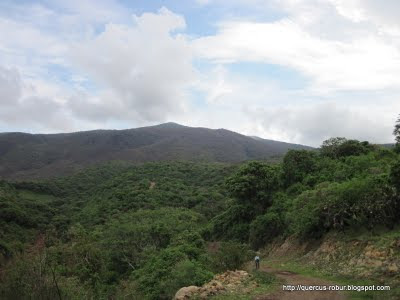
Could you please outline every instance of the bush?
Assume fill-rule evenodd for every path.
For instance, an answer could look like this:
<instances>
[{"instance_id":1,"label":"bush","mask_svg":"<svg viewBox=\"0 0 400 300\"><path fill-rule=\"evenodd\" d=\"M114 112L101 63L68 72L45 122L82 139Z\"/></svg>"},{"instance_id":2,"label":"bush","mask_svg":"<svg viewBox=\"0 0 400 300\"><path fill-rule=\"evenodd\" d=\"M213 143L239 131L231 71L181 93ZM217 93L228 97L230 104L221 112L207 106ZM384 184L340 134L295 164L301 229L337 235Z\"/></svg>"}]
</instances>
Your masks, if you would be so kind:
<instances>
[{"instance_id":1,"label":"bush","mask_svg":"<svg viewBox=\"0 0 400 300\"><path fill-rule=\"evenodd\" d=\"M249 249L247 245L235 242L222 242L218 249L215 253L211 254L214 270L216 272L223 272L229 270L235 270L239 269L248 261L253 258L253 252Z\"/></svg>"},{"instance_id":2,"label":"bush","mask_svg":"<svg viewBox=\"0 0 400 300\"><path fill-rule=\"evenodd\" d=\"M387 176L375 176L377 177L357 178L341 183L329 183L321 184L314 189L303 193L295 199L290 215L290 219L292 223L291 227L294 232L301 235L319 237L325 232L334 229L342 230L348 227L359 227L363 226L371 228L377 225L385 225L390 227L397 221L399 208L399 201L395 194L393 188L389 185Z\"/></svg>"},{"instance_id":3,"label":"bush","mask_svg":"<svg viewBox=\"0 0 400 300\"><path fill-rule=\"evenodd\" d=\"M5 271L7 275L0 279L0 299L61 299L62 292L58 284L59 276L53 273L54 270L46 254L42 252L35 255L27 256L22 256L16 261L6 267Z\"/></svg>"},{"instance_id":4,"label":"bush","mask_svg":"<svg viewBox=\"0 0 400 300\"><path fill-rule=\"evenodd\" d=\"M233 197L234 197L238 200L240 204L249 205L257 210L261 210L267 208L271 203L271 197L273 193L279 189L279 167L274 166L259 162L250 162L240 168L233 176L229 177L226 183L228 189Z\"/></svg>"},{"instance_id":5,"label":"bush","mask_svg":"<svg viewBox=\"0 0 400 300\"><path fill-rule=\"evenodd\" d=\"M400 194L400 161L397 161L391 168L390 174L390 178L392 185L396 187L398 194Z\"/></svg>"},{"instance_id":6,"label":"bush","mask_svg":"<svg viewBox=\"0 0 400 300\"><path fill-rule=\"evenodd\" d=\"M282 178L284 186L288 187L293 184L302 182L307 175L310 174L316 170L316 153L310 151L302 150L289 150L284 157L282 165Z\"/></svg>"},{"instance_id":7,"label":"bush","mask_svg":"<svg viewBox=\"0 0 400 300\"><path fill-rule=\"evenodd\" d=\"M177 290L181 288L181 287L193 285L200 286L212 279L213 273L209 271L202 265L198 262L186 259L181 261L176 264L174 268L171 272L168 278L165 282L165 289L167 293L173 296Z\"/></svg>"},{"instance_id":8,"label":"bush","mask_svg":"<svg viewBox=\"0 0 400 300\"><path fill-rule=\"evenodd\" d=\"M270 273L257 270L254 270L250 273L252 274L255 281L260 284L269 285L270 285L277 280L275 279L277 279L275 275Z\"/></svg>"},{"instance_id":9,"label":"bush","mask_svg":"<svg viewBox=\"0 0 400 300\"><path fill-rule=\"evenodd\" d=\"M232 205L228 210L212 219L210 231L213 238L225 240L236 240L242 242L247 242L249 237L249 225L251 221L256 216L254 207L247 205Z\"/></svg>"},{"instance_id":10,"label":"bush","mask_svg":"<svg viewBox=\"0 0 400 300\"><path fill-rule=\"evenodd\" d=\"M367 142L360 142L356 140L348 140L345 138L339 137L335 137L337 138L332 138L324 141L321 147L321 154L328 157L337 159L337 158L349 156L356 156L367 153L375 148Z\"/></svg>"},{"instance_id":11,"label":"bush","mask_svg":"<svg viewBox=\"0 0 400 300\"><path fill-rule=\"evenodd\" d=\"M269 212L264 215L259 216L250 224L250 228L249 241L252 248L257 249L263 246L277 237L283 232L284 226L284 222L279 214L275 212Z\"/></svg>"},{"instance_id":12,"label":"bush","mask_svg":"<svg viewBox=\"0 0 400 300\"><path fill-rule=\"evenodd\" d=\"M189 285L200 285L212 278L213 274L203 265L188 258L187 254L183 252L181 248L177 247L171 247L162 251L157 255L153 256L142 268L134 272L134 278L138 285L138 289L149 299L171 299L178 288Z\"/></svg>"}]
</instances>

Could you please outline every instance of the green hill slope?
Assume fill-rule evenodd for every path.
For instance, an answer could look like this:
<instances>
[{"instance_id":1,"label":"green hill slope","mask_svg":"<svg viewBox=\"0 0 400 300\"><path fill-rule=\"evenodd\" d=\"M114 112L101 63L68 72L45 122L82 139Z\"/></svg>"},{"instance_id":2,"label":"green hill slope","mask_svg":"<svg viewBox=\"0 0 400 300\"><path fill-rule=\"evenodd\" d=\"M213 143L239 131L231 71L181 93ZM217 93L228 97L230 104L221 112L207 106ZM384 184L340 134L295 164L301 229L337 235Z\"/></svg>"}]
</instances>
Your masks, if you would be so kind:
<instances>
[{"instance_id":1,"label":"green hill slope","mask_svg":"<svg viewBox=\"0 0 400 300\"><path fill-rule=\"evenodd\" d=\"M118 160L136 163L155 161L177 160L219 162L237 162L254 159L268 159L275 156L282 156L288 149L297 148L309 148L309 147L267 140L259 140L223 129L214 130L205 128L192 128L173 123L168 123L155 126L124 130L100 130L62 134L42 134L8 133L0 134L0 178L11 178L15 179L51 177L57 175L70 174L86 166L113 160Z\"/></svg>"}]
</instances>

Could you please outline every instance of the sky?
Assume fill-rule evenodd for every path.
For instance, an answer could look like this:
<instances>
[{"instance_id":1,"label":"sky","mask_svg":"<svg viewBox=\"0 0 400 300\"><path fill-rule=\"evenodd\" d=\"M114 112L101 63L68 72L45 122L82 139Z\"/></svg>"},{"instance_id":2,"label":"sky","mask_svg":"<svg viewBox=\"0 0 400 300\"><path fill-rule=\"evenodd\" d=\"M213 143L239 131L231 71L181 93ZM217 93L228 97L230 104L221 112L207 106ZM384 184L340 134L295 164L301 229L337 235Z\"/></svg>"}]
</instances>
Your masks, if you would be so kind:
<instances>
[{"instance_id":1,"label":"sky","mask_svg":"<svg viewBox=\"0 0 400 300\"><path fill-rule=\"evenodd\" d=\"M400 1L396 0L171 0L164 1L130 0L49 0L37 1L1 0L0 5L0 132L19 131L34 133L70 132L97 129L121 129L148 126L166 122L174 122L189 126L227 129L241 133L271 139L316 146L328 138L337 136L380 143L393 142L392 130L400 111Z\"/></svg>"}]
</instances>

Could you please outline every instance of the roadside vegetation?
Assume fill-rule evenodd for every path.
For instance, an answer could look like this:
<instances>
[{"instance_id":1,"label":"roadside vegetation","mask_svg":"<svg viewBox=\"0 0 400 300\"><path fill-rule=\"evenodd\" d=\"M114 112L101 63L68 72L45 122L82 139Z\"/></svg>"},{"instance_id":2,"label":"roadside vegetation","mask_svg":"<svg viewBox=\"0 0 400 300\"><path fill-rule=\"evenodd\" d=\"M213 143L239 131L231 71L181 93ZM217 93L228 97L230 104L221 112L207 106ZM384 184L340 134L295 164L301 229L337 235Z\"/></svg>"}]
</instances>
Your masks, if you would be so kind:
<instances>
[{"instance_id":1,"label":"roadside vegetation","mask_svg":"<svg viewBox=\"0 0 400 300\"><path fill-rule=\"evenodd\" d=\"M333 138L324 142L319 150L290 150L279 163L256 161L240 164L170 162L148 163L136 166L126 166L120 163L112 163L84 170L74 175L50 180L27 182L0 182L0 298L9 299L24 298L47 299L170 299L181 286L201 285L208 281L217 273L238 268L252 258L255 251L275 240L293 236L306 240L320 238L332 231L344 232L359 229L389 231L399 224L400 216L400 147L385 148L365 142L340 138ZM399 130L394 132L399 143Z\"/></svg>"}]
</instances>

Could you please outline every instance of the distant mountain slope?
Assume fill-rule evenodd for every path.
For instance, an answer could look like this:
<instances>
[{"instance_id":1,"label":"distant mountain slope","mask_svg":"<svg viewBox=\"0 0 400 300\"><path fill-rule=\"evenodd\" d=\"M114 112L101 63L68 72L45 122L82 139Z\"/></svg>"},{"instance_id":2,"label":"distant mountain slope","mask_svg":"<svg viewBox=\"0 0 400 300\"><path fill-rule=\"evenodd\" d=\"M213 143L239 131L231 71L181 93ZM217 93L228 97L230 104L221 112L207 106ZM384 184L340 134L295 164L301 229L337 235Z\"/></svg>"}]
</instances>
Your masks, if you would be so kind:
<instances>
[{"instance_id":1,"label":"distant mountain slope","mask_svg":"<svg viewBox=\"0 0 400 300\"><path fill-rule=\"evenodd\" d=\"M267 139L265 139L255 136L249 136L252 138L263 143L272 147L276 150L281 150L279 151L285 152L289 149L302 150L309 150L316 149L312 147L299 144L295 144L284 142Z\"/></svg>"},{"instance_id":2,"label":"distant mountain slope","mask_svg":"<svg viewBox=\"0 0 400 300\"><path fill-rule=\"evenodd\" d=\"M225 129L214 129L188 127L173 123L166 123L161 125L123 130L98 130L72 133L50 134L4 133L0 134L0 178L6 178L19 179L63 175L88 165L114 160L128 161L136 163L140 162L170 160L197 160L219 162L237 162L252 159L265 159L282 155L289 149L310 149L310 147L280 142L245 136Z\"/></svg>"}]
</instances>

